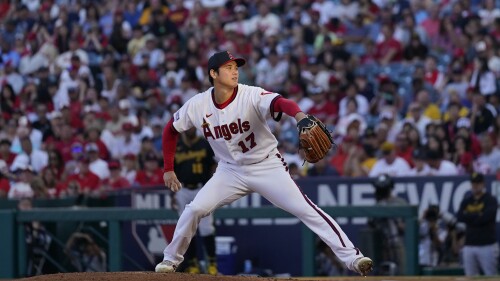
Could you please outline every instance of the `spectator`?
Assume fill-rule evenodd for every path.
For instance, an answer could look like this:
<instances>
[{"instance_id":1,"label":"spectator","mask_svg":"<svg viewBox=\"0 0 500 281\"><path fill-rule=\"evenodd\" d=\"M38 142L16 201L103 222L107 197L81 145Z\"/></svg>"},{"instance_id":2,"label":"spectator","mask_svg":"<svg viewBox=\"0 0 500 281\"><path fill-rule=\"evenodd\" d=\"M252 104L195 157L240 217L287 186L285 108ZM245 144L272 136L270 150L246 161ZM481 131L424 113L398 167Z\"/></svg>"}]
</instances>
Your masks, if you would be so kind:
<instances>
[{"instance_id":1,"label":"spectator","mask_svg":"<svg viewBox=\"0 0 500 281\"><path fill-rule=\"evenodd\" d=\"M431 170L429 166L426 162L427 158L426 152L424 148L417 148L412 151L412 161L414 165L414 166L411 170L409 175L414 176L427 176L431 174Z\"/></svg>"},{"instance_id":2,"label":"spectator","mask_svg":"<svg viewBox=\"0 0 500 281\"><path fill-rule=\"evenodd\" d=\"M308 169L307 174L309 176L337 176L339 175L337 171L329 164L328 159L324 158L317 162L310 168Z\"/></svg>"},{"instance_id":3,"label":"spectator","mask_svg":"<svg viewBox=\"0 0 500 281\"><path fill-rule=\"evenodd\" d=\"M43 133L38 130L32 127L30 122L27 116L23 116L18 119L17 128L17 132L16 137L12 140L11 149L16 153L20 153L22 150L21 138L25 137L25 136L29 138L31 144L34 149L41 149L42 147Z\"/></svg>"},{"instance_id":4,"label":"spectator","mask_svg":"<svg viewBox=\"0 0 500 281\"><path fill-rule=\"evenodd\" d=\"M411 169L408 163L403 158L396 156L394 144L389 142L386 142L381 145L380 150L382 154L382 157L378 159L369 173L369 177L376 177L383 174L386 174L393 177L401 176L405 176L409 174Z\"/></svg>"},{"instance_id":5,"label":"spectator","mask_svg":"<svg viewBox=\"0 0 500 281\"><path fill-rule=\"evenodd\" d=\"M471 126L475 134L478 135L487 131L494 123L495 119L495 115L497 114L495 109L490 109L486 101L486 97L478 92L475 91L473 95L473 105L471 111L471 116L470 120L471 122Z\"/></svg>"},{"instance_id":6,"label":"spectator","mask_svg":"<svg viewBox=\"0 0 500 281\"><path fill-rule=\"evenodd\" d=\"M123 163L121 171L121 175L132 185L136 183L135 181L138 169L137 157L133 154L129 153L123 157Z\"/></svg>"},{"instance_id":7,"label":"spectator","mask_svg":"<svg viewBox=\"0 0 500 281\"><path fill-rule=\"evenodd\" d=\"M429 51L426 45L422 42L421 38L417 33L416 35L415 33L411 35L410 41L408 45L404 47L403 52L403 56L405 60L412 63L415 62L421 61L425 58L427 57Z\"/></svg>"},{"instance_id":8,"label":"spectator","mask_svg":"<svg viewBox=\"0 0 500 281\"><path fill-rule=\"evenodd\" d=\"M133 125L129 122L125 122L122 126L123 135L117 136L113 143L111 147L111 153L112 157L116 158L120 158L129 153L136 155L140 152L140 141L136 138L133 137Z\"/></svg>"},{"instance_id":9,"label":"spectator","mask_svg":"<svg viewBox=\"0 0 500 281\"><path fill-rule=\"evenodd\" d=\"M64 251L70 260L72 264L78 272L103 272L107 271L107 260L105 252L100 248L90 235L80 232L74 232L69 238L65 246Z\"/></svg>"},{"instance_id":10,"label":"spectator","mask_svg":"<svg viewBox=\"0 0 500 281\"><path fill-rule=\"evenodd\" d=\"M471 193L466 194L461 202L457 217L459 221L466 224L465 244L463 248L463 263L466 276L478 276L482 271L485 276L492 276L497 274L498 252L498 247L495 224L498 205L496 198L487 192L484 181L484 175L480 173L473 173L471 176Z\"/></svg>"},{"instance_id":11,"label":"spectator","mask_svg":"<svg viewBox=\"0 0 500 281\"><path fill-rule=\"evenodd\" d=\"M8 168L6 163L2 160L0 160L0 198L7 198L10 188L10 182Z\"/></svg>"},{"instance_id":12,"label":"spectator","mask_svg":"<svg viewBox=\"0 0 500 281\"><path fill-rule=\"evenodd\" d=\"M16 154L10 151L11 143L12 142L8 139L1 139L0 142L0 160L4 160L8 167L13 164L15 157L16 159Z\"/></svg>"},{"instance_id":13,"label":"spectator","mask_svg":"<svg viewBox=\"0 0 500 281\"><path fill-rule=\"evenodd\" d=\"M340 100L339 109L339 116L342 117L348 115L348 108L347 104L350 99L354 99L356 103L356 111L359 115L364 116L368 114L369 104L367 98L359 93L357 84L349 84L346 88L345 92L346 96Z\"/></svg>"},{"instance_id":14,"label":"spectator","mask_svg":"<svg viewBox=\"0 0 500 281\"><path fill-rule=\"evenodd\" d=\"M110 177L110 172L108 168L108 163L99 157L99 149L96 143L90 142L85 145L85 151L87 156L89 160L89 170L100 178L101 181L106 179Z\"/></svg>"},{"instance_id":15,"label":"spectator","mask_svg":"<svg viewBox=\"0 0 500 281\"><path fill-rule=\"evenodd\" d=\"M458 170L455 164L448 160L443 159L444 153L442 147L434 148L427 145L427 160L429 167L430 165L431 170L430 174L437 176L449 176L458 175Z\"/></svg>"},{"instance_id":16,"label":"spectator","mask_svg":"<svg viewBox=\"0 0 500 281\"><path fill-rule=\"evenodd\" d=\"M277 50L271 50L267 56L259 61L256 67L257 73L255 81L260 85L263 85L263 88L269 89L270 91L279 92L283 90L283 85L285 81L289 66L288 62L278 55Z\"/></svg>"},{"instance_id":17,"label":"spectator","mask_svg":"<svg viewBox=\"0 0 500 281\"><path fill-rule=\"evenodd\" d=\"M33 198L35 194L31 186L31 182L33 178L33 169L28 165L24 164L16 167L14 171L15 179L11 182L10 187L8 194L8 198L10 199Z\"/></svg>"},{"instance_id":18,"label":"spectator","mask_svg":"<svg viewBox=\"0 0 500 281\"><path fill-rule=\"evenodd\" d=\"M47 111L48 111L47 105L43 104L38 104L36 108L36 121L33 122L32 127L42 133L42 142L39 144L41 145L43 141L47 140L48 137L53 135L53 133L51 123L49 119L48 118L49 116Z\"/></svg>"},{"instance_id":19,"label":"spectator","mask_svg":"<svg viewBox=\"0 0 500 281\"><path fill-rule=\"evenodd\" d=\"M334 103L327 99L325 90L321 87L313 87L311 85L308 89L308 95L314 104L307 112L315 116L328 126L335 124L338 116L338 106Z\"/></svg>"},{"instance_id":20,"label":"spectator","mask_svg":"<svg viewBox=\"0 0 500 281\"><path fill-rule=\"evenodd\" d=\"M496 174L500 169L500 148L494 147L493 142L490 136L486 134L484 134L478 137L481 145L481 154L478 156L477 161L481 166L485 167L488 174Z\"/></svg>"},{"instance_id":21,"label":"spectator","mask_svg":"<svg viewBox=\"0 0 500 281\"><path fill-rule=\"evenodd\" d=\"M40 173L48 164L48 155L45 151L34 148L29 137L22 137L20 141L22 149L22 153L18 154L14 160L11 169L16 170L19 166L30 165L35 173Z\"/></svg>"},{"instance_id":22,"label":"spectator","mask_svg":"<svg viewBox=\"0 0 500 281\"><path fill-rule=\"evenodd\" d=\"M90 158L83 156L79 159L78 166L78 173L69 176L65 186L61 186L62 190L58 193L68 196L75 195L98 195L100 187L100 178L90 170L89 166L90 162Z\"/></svg>"},{"instance_id":23,"label":"spectator","mask_svg":"<svg viewBox=\"0 0 500 281\"><path fill-rule=\"evenodd\" d=\"M417 93L416 99L417 103L419 103L423 111L423 116L425 116L431 119L432 120L441 120L441 113L439 108L435 103L431 101L431 97L429 92L425 90L422 90Z\"/></svg>"},{"instance_id":24,"label":"spectator","mask_svg":"<svg viewBox=\"0 0 500 281\"><path fill-rule=\"evenodd\" d=\"M399 158L400 157L406 161L410 166L412 168L414 167L414 163L412 157L414 147L410 146L410 143L408 138L406 134L402 132L401 133L397 135L395 145L396 154Z\"/></svg>"},{"instance_id":25,"label":"spectator","mask_svg":"<svg viewBox=\"0 0 500 281\"><path fill-rule=\"evenodd\" d=\"M421 141L425 143L426 141L426 133L425 133L427 125L431 123L433 121L428 117L424 115L423 116L424 111L423 107L418 102L414 102L409 105L408 110L408 117L402 122L409 122L413 124L418 130L419 131L419 135L423 137Z\"/></svg>"},{"instance_id":26,"label":"spectator","mask_svg":"<svg viewBox=\"0 0 500 281\"><path fill-rule=\"evenodd\" d=\"M108 162L108 166L110 173L110 177L103 181L103 186L104 186L109 190L117 190L129 187L131 184L126 178L121 175L121 166L120 162L115 160L110 160L112 161Z\"/></svg>"},{"instance_id":27,"label":"spectator","mask_svg":"<svg viewBox=\"0 0 500 281\"><path fill-rule=\"evenodd\" d=\"M375 58L382 65L386 65L392 62L398 62L402 60L403 51L402 46L400 42L393 38L394 28L391 24L387 23L382 26L381 32L383 36L383 40L376 45Z\"/></svg>"},{"instance_id":28,"label":"spectator","mask_svg":"<svg viewBox=\"0 0 500 281\"><path fill-rule=\"evenodd\" d=\"M136 175L135 182L142 187L161 186L164 184L163 179L163 169L159 167L159 160L157 156L153 153L148 153L145 158L144 169L138 171Z\"/></svg>"}]
</instances>

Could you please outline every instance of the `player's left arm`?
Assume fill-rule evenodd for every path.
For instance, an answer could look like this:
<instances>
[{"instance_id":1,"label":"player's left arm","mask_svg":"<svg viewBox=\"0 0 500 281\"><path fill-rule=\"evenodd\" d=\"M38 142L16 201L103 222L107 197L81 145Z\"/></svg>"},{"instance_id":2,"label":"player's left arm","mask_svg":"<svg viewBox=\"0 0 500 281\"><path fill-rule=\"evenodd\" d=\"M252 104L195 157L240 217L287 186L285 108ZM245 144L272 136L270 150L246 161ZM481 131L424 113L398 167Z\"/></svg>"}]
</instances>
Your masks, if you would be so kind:
<instances>
[{"instance_id":1,"label":"player's left arm","mask_svg":"<svg viewBox=\"0 0 500 281\"><path fill-rule=\"evenodd\" d=\"M299 107L294 101L285 98L281 96L277 96L271 103L271 114L273 117L275 112L282 112L290 116L295 118L298 123L301 120L306 117L306 115Z\"/></svg>"}]
</instances>

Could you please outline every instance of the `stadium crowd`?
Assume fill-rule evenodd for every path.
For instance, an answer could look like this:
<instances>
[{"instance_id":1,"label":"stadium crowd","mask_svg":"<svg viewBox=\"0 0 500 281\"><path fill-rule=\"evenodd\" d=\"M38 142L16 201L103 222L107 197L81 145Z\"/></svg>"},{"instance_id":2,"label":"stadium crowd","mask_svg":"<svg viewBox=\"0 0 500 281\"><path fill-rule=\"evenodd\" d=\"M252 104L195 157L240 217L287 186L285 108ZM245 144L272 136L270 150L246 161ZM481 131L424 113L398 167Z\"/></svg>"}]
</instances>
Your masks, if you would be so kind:
<instances>
[{"instance_id":1,"label":"stadium crowd","mask_svg":"<svg viewBox=\"0 0 500 281\"><path fill-rule=\"evenodd\" d=\"M320 118L333 132L338 146L329 157L313 165L304 162L300 154L294 121L290 118L272 126L293 177L336 175L351 177L376 176L383 172L395 176L458 175L478 171L488 174L498 173L500 166L500 32L500 0L330 0L260 1L238 0L121 0L51 0L0 0L0 171L0 197L57 198L79 193L90 194L133 186L163 186L161 143L163 126L186 100L209 87L206 70L207 58L216 51L228 50L247 59L247 66L240 68L240 83L257 85L296 101L303 110Z\"/></svg>"}]
</instances>

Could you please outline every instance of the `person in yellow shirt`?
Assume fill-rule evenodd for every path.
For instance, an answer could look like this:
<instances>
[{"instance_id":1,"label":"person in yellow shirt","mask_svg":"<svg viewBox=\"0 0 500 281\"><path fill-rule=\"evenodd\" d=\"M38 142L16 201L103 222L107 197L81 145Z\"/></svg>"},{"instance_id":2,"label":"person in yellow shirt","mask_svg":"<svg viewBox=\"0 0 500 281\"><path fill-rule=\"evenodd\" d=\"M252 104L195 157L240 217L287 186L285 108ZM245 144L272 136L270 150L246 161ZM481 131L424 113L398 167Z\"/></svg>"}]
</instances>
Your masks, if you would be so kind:
<instances>
[{"instance_id":1,"label":"person in yellow shirt","mask_svg":"<svg viewBox=\"0 0 500 281\"><path fill-rule=\"evenodd\" d=\"M430 96L428 91L424 89L422 89L417 93L416 100L419 104L420 103L423 109L423 115L433 120L441 120L441 112L439 108L436 104L431 101Z\"/></svg>"},{"instance_id":2,"label":"person in yellow shirt","mask_svg":"<svg viewBox=\"0 0 500 281\"><path fill-rule=\"evenodd\" d=\"M150 24L152 19L152 15L154 11L162 11L166 16L169 12L169 8L165 5L163 4L161 0L150 0L148 5L143 9L141 16L139 20L139 25L143 26L146 25Z\"/></svg>"}]
</instances>

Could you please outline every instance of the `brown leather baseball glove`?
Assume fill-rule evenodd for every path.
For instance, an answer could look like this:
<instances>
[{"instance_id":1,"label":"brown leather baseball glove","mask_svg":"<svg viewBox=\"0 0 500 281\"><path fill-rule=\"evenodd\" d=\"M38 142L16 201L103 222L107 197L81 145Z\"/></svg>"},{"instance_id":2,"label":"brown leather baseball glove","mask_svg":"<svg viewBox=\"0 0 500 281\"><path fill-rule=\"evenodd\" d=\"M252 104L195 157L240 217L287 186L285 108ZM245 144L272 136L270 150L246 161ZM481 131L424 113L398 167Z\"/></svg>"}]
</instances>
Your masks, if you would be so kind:
<instances>
[{"instance_id":1,"label":"brown leather baseball glove","mask_svg":"<svg viewBox=\"0 0 500 281\"><path fill-rule=\"evenodd\" d=\"M331 135L324 124L318 119L312 115L308 115L297 123L297 127L299 134L299 149L303 149L305 154L305 160L311 163L315 163L324 158L334 143Z\"/></svg>"}]
</instances>

